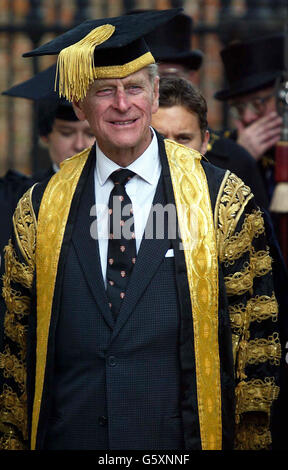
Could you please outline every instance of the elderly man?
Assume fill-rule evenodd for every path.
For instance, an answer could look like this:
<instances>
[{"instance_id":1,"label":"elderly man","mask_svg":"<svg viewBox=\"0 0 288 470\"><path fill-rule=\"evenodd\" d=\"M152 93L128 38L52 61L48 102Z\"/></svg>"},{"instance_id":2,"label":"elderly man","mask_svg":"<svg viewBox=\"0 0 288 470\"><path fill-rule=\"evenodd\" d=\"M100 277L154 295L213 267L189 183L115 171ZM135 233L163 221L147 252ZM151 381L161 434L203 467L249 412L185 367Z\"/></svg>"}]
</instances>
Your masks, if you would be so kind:
<instances>
[{"instance_id":1,"label":"elderly man","mask_svg":"<svg viewBox=\"0 0 288 470\"><path fill-rule=\"evenodd\" d=\"M270 447L271 410L278 394L278 368L280 353L277 320L277 309L271 273L271 260L266 242L262 217L249 188L236 176L202 161L200 153L162 138L150 127L151 117L158 109L158 78L153 59L142 36L176 13L173 9L87 22L29 54L59 53L59 90L73 103L77 118L88 121L96 137L95 145L66 161L47 185L39 184L23 196L14 215L14 234L7 250L4 292L7 305L6 324L7 342L0 362L5 380L2 393L1 440L3 448L62 449L196 450Z\"/></svg>"}]
</instances>

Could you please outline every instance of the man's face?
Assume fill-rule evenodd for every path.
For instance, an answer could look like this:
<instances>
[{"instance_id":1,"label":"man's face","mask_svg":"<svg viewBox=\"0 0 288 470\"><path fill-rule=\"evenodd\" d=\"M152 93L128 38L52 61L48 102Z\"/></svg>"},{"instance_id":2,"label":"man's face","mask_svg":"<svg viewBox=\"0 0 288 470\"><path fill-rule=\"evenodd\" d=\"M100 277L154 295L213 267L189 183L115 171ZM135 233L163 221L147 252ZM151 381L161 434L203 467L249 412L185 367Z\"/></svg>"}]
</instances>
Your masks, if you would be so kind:
<instances>
[{"instance_id":1,"label":"man's face","mask_svg":"<svg viewBox=\"0 0 288 470\"><path fill-rule=\"evenodd\" d=\"M56 118L54 121L51 133L46 136L42 136L42 140L48 144L49 152L51 160L59 166L62 161L80 152L94 144L95 138L87 121L68 121Z\"/></svg>"},{"instance_id":2,"label":"man's face","mask_svg":"<svg viewBox=\"0 0 288 470\"><path fill-rule=\"evenodd\" d=\"M198 151L203 154L206 152L210 132L206 131L204 139L202 137L197 114L187 110L185 107L177 105L178 106L166 107L160 107L152 119L152 126L161 134L166 138L173 140L181 144Z\"/></svg>"},{"instance_id":3,"label":"man's face","mask_svg":"<svg viewBox=\"0 0 288 470\"><path fill-rule=\"evenodd\" d=\"M235 98L229 102L230 108L231 106L232 116L241 121L245 128L260 118L266 116L271 112L276 111L275 88L273 87L267 87L262 89L255 92L245 94Z\"/></svg>"},{"instance_id":4,"label":"man's face","mask_svg":"<svg viewBox=\"0 0 288 470\"><path fill-rule=\"evenodd\" d=\"M151 140L151 133L149 127L151 120L152 113L156 112L158 105L158 76L152 86L147 69L143 69L122 79L97 79L92 85L83 101L74 103L74 109L79 119L87 119L95 136L100 149L109 157L115 160L114 156L120 151L126 150L137 157L142 154L149 144Z\"/></svg>"}]
</instances>

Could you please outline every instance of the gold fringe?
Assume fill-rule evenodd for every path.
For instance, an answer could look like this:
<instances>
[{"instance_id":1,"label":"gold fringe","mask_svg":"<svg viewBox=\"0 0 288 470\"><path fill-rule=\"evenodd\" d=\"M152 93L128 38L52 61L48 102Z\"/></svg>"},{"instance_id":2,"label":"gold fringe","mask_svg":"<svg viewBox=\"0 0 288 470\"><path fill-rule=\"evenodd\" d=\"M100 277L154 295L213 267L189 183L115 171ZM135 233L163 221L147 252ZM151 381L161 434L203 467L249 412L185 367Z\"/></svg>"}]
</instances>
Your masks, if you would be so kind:
<instances>
[{"instance_id":1,"label":"gold fringe","mask_svg":"<svg viewBox=\"0 0 288 470\"><path fill-rule=\"evenodd\" d=\"M89 86L95 79L97 74L94 65L94 51L97 46L107 41L113 34L115 30L114 26L110 24L105 24L94 29L78 42L68 47L61 50L58 57L55 82L55 89L58 73L59 75L59 95L64 96L72 101L74 99L78 100L83 99Z\"/></svg>"}]
</instances>

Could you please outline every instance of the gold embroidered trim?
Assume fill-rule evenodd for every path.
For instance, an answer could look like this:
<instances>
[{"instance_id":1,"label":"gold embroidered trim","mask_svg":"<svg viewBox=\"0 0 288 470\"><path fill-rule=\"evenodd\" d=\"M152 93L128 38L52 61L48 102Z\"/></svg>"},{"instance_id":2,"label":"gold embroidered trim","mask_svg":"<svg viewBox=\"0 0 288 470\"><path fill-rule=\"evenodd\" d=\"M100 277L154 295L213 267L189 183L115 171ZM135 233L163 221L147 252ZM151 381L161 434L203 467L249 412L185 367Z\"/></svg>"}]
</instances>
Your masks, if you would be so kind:
<instances>
[{"instance_id":1,"label":"gold embroidered trim","mask_svg":"<svg viewBox=\"0 0 288 470\"><path fill-rule=\"evenodd\" d=\"M19 319L25 315L29 313L29 296L23 296L20 291L17 291L11 288L9 284L9 279L5 276L3 278L3 286L2 293L4 300L5 298L6 305L9 311L15 313Z\"/></svg>"},{"instance_id":2,"label":"gold embroidered trim","mask_svg":"<svg viewBox=\"0 0 288 470\"><path fill-rule=\"evenodd\" d=\"M227 295L229 296L236 295L241 295L253 288L253 273L249 262L245 262L243 265L243 271L234 273L234 274L224 277Z\"/></svg>"},{"instance_id":3,"label":"gold embroidered trim","mask_svg":"<svg viewBox=\"0 0 288 470\"><path fill-rule=\"evenodd\" d=\"M275 381L274 377L266 377L263 382L261 379L253 379L247 382L241 381L236 387L235 393L236 395L236 423L240 423L240 416L242 413L253 412L265 412L270 417L270 411L273 401L277 399L279 392L279 387L275 385Z\"/></svg>"},{"instance_id":4,"label":"gold embroidered trim","mask_svg":"<svg viewBox=\"0 0 288 470\"><path fill-rule=\"evenodd\" d=\"M28 435L27 420L27 416L25 412L25 408L27 399L26 394L23 393L19 398L16 393L13 392L12 389L5 384L3 388L3 392L0 396L1 416L1 426L6 426L10 436L15 436L14 431L10 430L10 424L18 428L21 432L23 436L24 440L27 440Z\"/></svg>"},{"instance_id":5,"label":"gold embroidered trim","mask_svg":"<svg viewBox=\"0 0 288 470\"><path fill-rule=\"evenodd\" d=\"M248 328L250 323L255 321L260 322L266 320L270 318L273 322L277 322L278 312L278 304L274 292L271 297L264 295L260 296L258 295L248 300L246 307L243 303L238 304L229 306L229 311L231 323L232 330L239 335L243 334L244 327ZM248 325L246 324L248 319Z\"/></svg>"},{"instance_id":6,"label":"gold embroidered trim","mask_svg":"<svg viewBox=\"0 0 288 470\"><path fill-rule=\"evenodd\" d=\"M267 247L267 251L262 250L257 252L252 248L251 253L250 264L247 260L243 265L243 270L235 273L224 278L228 297L229 296L234 295L241 295L253 288L253 281L254 277L258 277L262 276L266 274L272 270L272 260Z\"/></svg>"},{"instance_id":7,"label":"gold embroidered trim","mask_svg":"<svg viewBox=\"0 0 288 470\"><path fill-rule=\"evenodd\" d=\"M10 313L11 312L6 312L4 322L4 327L6 336L10 338L13 342L17 343L20 347L20 353L21 359L25 360L26 352L26 337L27 327L22 325L21 323L17 322L17 319L15 319L15 315Z\"/></svg>"},{"instance_id":8,"label":"gold embroidered trim","mask_svg":"<svg viewBox=\"0 0 288 470\"><path fill-rule=\"evenodd\" d=\"M19 385L22 391L24 390L26 381L26 374L25 367L22 360L19 360L15 355L11 354L10 349L7 344L4 350L4 353L0 353L0 368L4 370L3 374L5 378L12 377Z\"/></svg>"},{"instance_id":9,"label":"gold embroidered trim","mask_svg":"<svg viewBox=\"0 0 288 470\"><path fill-rule=\"evenodd\" d=\"M225 245L222 246L222 250L220 254L221 260L226 267L233 264L235 260L240 258L244 253L250 251L253 238L257 238L264 233L264 224L261 211L259 209L254 211L247 216L243 224L241 231L230 237L225 241Z\"/></svg>"},{"instance_id":10,"label":"gold embroidered trim","mask_svg":"<svg viewBox=\"0 0 288 470\"><path fill-rule=\"evenodd\" d=\"M200 154L176 143L166 139L165 144L172 180L182 241L185 252L185 259L193 313L194 349L195 353L197 394L202 450L211 450L222 449L222 422L221 399L220 366L218 336L218 261L215 232L209 190L205 173L200 163Z\"/></svg>"},{"instance_id":11,"label":"gold embroidered trim","mask_svg":"<svg viewBox=\"0 0 288 470\"><path fill-rule=\"evenodd\" d=\"M268 449L272 442L271 435L267 421L267 417L259 414L247 414L243 416L240 423L236 425L235 434L235 450L259 450Z\"/></svg>"},{"instance_id":12,"label":"gold embroidered trim","mask_svg":"<svg viewBox=\"0 0 288 470\"><path fill-rule=\"evenodd\" d=\"M256 364L263 363L269 361L271 365L280 366L281 350L280 341L278 333L274 332L268 339L261 338L247 341L243 340L240 343L238 362L238 371L237 376L242 380L246 378L244 371L247 364Z\"/></svg>"},{"instance_id":13,"label":"gold embroidered trim","mask_svg":"<svg viewBox=\"0 0 288 470\"><path fill-rule=\"evenodd\" d=\"M23 263L19 262L16 256L14 248L10 239L8 243L5 248L5 273L4 277L9 279L11 281L22 284L25 288L31 288L33 280L33 270L30 265L28 266Z\"/></svg>"},{"instance_id":14,"label":"gold embroidered trim","mask_svg":"<svg viewBox=\"0 0 288 470\"><path fill-rule=\"evenodd\" d=\"M47 355L48 339L54 292L60 251L73 197L80 177L90 152L90 147L79 154L65 161L61 166L61 171L55 174L49 182L43 195L39 211L37 233L36 262L37 317L36 375L35 380L35 389L32 418L31 441L31 449L35 450L39 416L41 404Z\"/></svg>"},{"instance_id":15,"label":"gold embroidered trim","mask_svg":"<svg viewBox=\"0 0 288 470\"><path fill-rule=\"evenodd\" d=\"M252 247L251 254L251 263L254 274L257 277L263 276L272 270L272 259L269 253L269 248L267 247L266 251L262 250L257 252Z\"/></svg>"},{"instance_id":16,"label":"gold embroidered trim","mask_svg":"<svg viewBox=\"0 0 288 470\"><path fill-rule=\"evenodd\" d=\"M13 220L14 229L18 245L25 260L27 264L33 273L34 267L35 244L36 242L36 232L37 224L34 212L32 208L32 194L35 184L23 195L18 204L14 213Z\"/></svg>"},{"instance_id":17,"label":"gold embroidered trim","mask_svg":"<svg viewBox=\"0 0 288 470\"><path fill-rule=\"evenodd\" d=\"M227 171L220 188L216 202L214 214L214 224L217 230L216 235L217 245L220 262L224 262L226 258L226 248L227 242L233 234L240 218L248 202L253 196L249 187L244 185L243 181L234 174ZM227 258L231 261L231 255L228 251Z\"/></svg>"}]
</instances>

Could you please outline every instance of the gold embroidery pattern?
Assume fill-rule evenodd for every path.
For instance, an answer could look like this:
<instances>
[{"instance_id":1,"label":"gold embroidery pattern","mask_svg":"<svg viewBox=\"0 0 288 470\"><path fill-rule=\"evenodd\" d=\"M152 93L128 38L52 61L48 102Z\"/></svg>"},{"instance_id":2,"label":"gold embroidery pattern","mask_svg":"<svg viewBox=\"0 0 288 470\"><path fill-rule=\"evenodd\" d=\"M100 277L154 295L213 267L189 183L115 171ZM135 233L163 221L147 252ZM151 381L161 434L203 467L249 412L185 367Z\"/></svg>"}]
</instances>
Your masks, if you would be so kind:
<instances>
[{"instance_id":1,"label":"gold embroidery pattern","mask_svg":"<svg viewBox=\"0 0 288 470\"><path fill-rule=\"evenodd\" d=\"M247 260L243 265L243 271L240 271L228 276L225 276L225 283L227 291L228 296L235 295L241 295L253 288L253 283L254 277L258 277L262 276L266 274L272 270L272 261L267 248L267 251L262 250L257 252L252 248L251 253L250 264Z\"/></svg>"},{"instance_id":2,"label":"gold embroidery pattern","mask_svg":"<svg viewBox=\"0 0 288 470\"><path fill-rule=\"evenodd\" d=\"M249 187L244 185L243 181L234 174L227 171L219 191L216 203L214 215L214 222L217 229L216 235L218 251L220 262L224 262L227 258L227 262L231 262L233 254L231 254L231 246L227 253L226 252L227 242L229 248L229 239L234 233L238 222L248 202L253 196ZM250 226L247 220L246 229ZM249 221L251 225L251 217ZM241 250L243 252L243 246Z\"/></svg>"},{"instance_id":3,"label":"gold embroidery pattern","mask_svg":"<svg viewBox=\"0 0 288 470\"><path fill-rule=\"evenodd\" d=\"M4 323L6 337L12 341L13 353L7 344L4 351L0 356L0 366L3 370L3 376L8 380L13 380L17 386L19 396L5 383L3 387L3 391L0 396L1 414L1 429L2 435L0 444L2 449L22 449L24 444L21 443L20 432L25 440L27 439L26 379L26 333L25 318L29 313L29 298L11 286L16 283L28 289L32 288L35 245L35 217L31 200L33 187L20 199L13 217L14 232L19 249L26 262L20 263L10 240L5 250L5 274L3 278L3 296L6 302L7 310Z\"/></svg>"},{"instance_id":4,"label":"gold embroidery pattern","mask_svg":"<svg viewBox=\"0 0 288 470\"><path fill-rule=\"evenodd\" d=\"M236 423L240 423L240 415L249 412L265 412L269 417L272 403L278 397L279 391L279 387L275 385L275 381L274 377L266 377L263 382L261 379L253 379L247 382L241 381L236 388Z\"/></svg>"},{"instance_id":5,"label":"gold embroidery pattern","mask_svg":"<svg viewBox=\"0 0 288 470\"><path fill-rule=\"evenodd\" d=\"M10 338L13 342L18 343L20 347L20 352L19 352L21 359L24 359L26 354L26 335L27 327L23 325L15 320L15 315L7 311L5 315L4 323L5 335Z\"/></svg>"},{"instance_id":6,"label":"gold embroidery pattern","mask_svg":"<svg viewBox=\"0 0 288 470\"><path fill-rule=\"evenodd\" d=\"M25 374L26 374L24 365L22 360L18 360L15 355L11 354L10 349L8 345L6 345L4 353L0 353L0 368L4 370L3 374L5 378L12 377L19 385L22 391L24 390L25 386Z\"/></svg>"},{"instance_id":7,"label":"gold embroidery pattern","mask_svg":"<svg viewBox=\"0 0 288 470\"><path fill-rule=\"evenodd\" d=\"M26 403L27 399L26 394L23 393L19 398L16 393L13 392L12 389L5 384L3 388L3 392L0 397L0 403L2 411L1 424L2 427L6 427L9 431L9 435L15 436L15 434L10 427L12 425L20 430L25 440L27 440L28 433L27 428L27 417L25 411ZM6 426L2 424L3 422L6 423Z\"/></svg>"},{"instance_id":8,"label":"gold embroidery pattern","mask_svg":"<svg viewBox=\"0 0 288 470\"><path fill-rule=\"evenodd\" d=\"M5 267L5 277L12 281L17 283L21 283L24 287L29 288L31 287L33 280L33 270L31 267L19 262L16 256L14 249L13 250L11 239L8 244L5 248L5 258L6 262Z\"/></svg>"},{"instance_id":9,"label":"gold embroidery pattern","mask_svg":"<svg viewBox=\"0 0 288 470\"><path fill-rule=\"evenodd\" d=\"M267 423L267 417L262 415L252 413L245 416L240 423L236 425L236 431L235 450L258 450L269 449L271 442L271 434L268 428Z\"/></svg>"},{"instance_id":10,"label":"gold embroidery pattern","mask_svg":"<svg viewBox=\"0 0 288 470\"><path fill-rule=\"evenodd\" d=\"M35 450L39 416L44 383L49 331L52 307L59 257L72 199L81 174L90 152L90 147L82 152L64 161L61 165L61 171L55 174L50 180L43 195L38 216L36 260L37 320L36 372L34 401L33 405L31 439L31 449Z\"/></svg>"},{"instance_id":11,"label":"gold embroidery pattern","mask_svg":"<svg viewBox=\"0 0 288 470\"><path fill-rule=\"evenodd\" d=\"M239 296L252 289L253 285L253 273L249 262L245 262L243 265L243 271L240 271L228 276L225 276L225 284L228 297L234 295L239 295Z\"/></svg>"},{"instance_id":12,"label":"gold embroidery pattern","mask_svg":"<svg viewBox=\"0 0 288 470\"><path fill-rule=\"evenodd\" d=\"M249 321L249 323L255 321L260 322L266 320L270 318L273 322L277 322L278 312L278 306L274 292L271 297L265 295L259 296L259 295L249 299L246 306L242 303L231 306L229 306L229 311L231 323L231 326L234 332L240 335L244 333L244 327L247 327L247 318Z\"/></svg>"},{"instance_id":13,"label":"gold embroidery pattern","mask_svg":"<svg viewBox=\"0 0 288 470\"><path fill-rule=\"evenodd\" d=\"M262 276L266 274L272 270L272 260L269 253L269 249L267 247L266 251L262 250L257 252L253 249L252 248L251 255L251 265L255 276L258 277Z\"/></svg>"},{"instance_id":14,"label":"gold embroidery pattern","mask_svg":"<svg viewBox=\"0 0 288 470\"><path fill-rule=\"evenodd\" d=\"M239 352L239 364L243 364L243 371L247 363L248 364L257 364L262 363L268 361L273 365L280 365L281 349L280 345L279 334L275 332L274 334L268 337L268 339L261 338L248 341L241 341L241 346ZM244 371L241 375L241 378L245 378Z\"/></svg>"},{"instance_id":15,"label":"gold embroidery pattern","mask_svg":"<svg viewBox=\"0 0 288 470\"><path fill-rule=\"evenodd\" d=\"M18 204L13 217L13 223L17 241L19 247L27 265L30 266L32 273L34 269L34 261L36 237L36 231L37 225L35 216L34 212L32 208L32 194L34 186L24 194Z\"/></svg>"},{"instance_id":16,"label":"gold embroidery pattern","mask_svg":"<svg viewBox=\"0 0 288 470\"><path fill-rule=\"evenodd\" d=\"M272 376L263 380L254 378L250 381L246 369L247 365L257 365L266 363L273 367L278 366L280 361L280 343L278 333L269 330L269 338L250 338L250 326L252 322L259 322L270 319L277 322L278 307L274 292L271 296L258 294L253 296L254 279L272 273L272 263L268 247L256 250L252 244L255 239L260 239L257 245L261 247L261 236L265 234L264 222L261 211L254 208L251 213L246 214L240 230L236 232L237 225L243 213L244 208L253 196L249 189L236 177L227 172L221 186L216 203L215 214L215 227L217 227L217 243L220 261L224 271L224 279L227 295L239 297L239 303L228 306L232 332L232 344L236 378L241 381L236 387L236 448L251 449L265 448L270 444L271 438L269 430L270 410L273 401L277 398L279 390ZM230 267L234 265L237 259L239 265L238 269L231 273ZM259 424L259 413L266 418ZM244 302L240 300L241 295L245 298Z\"/></svg>"},{"instance_id":17,"label":"gold embroidery pattern","mask_svg":"<svg viewBox=\"0 0 288 470\"><path fill-rule=\"evenodd\" d=\"M200 429L202 449L207 450L222 449L222 432L220 366L218 336L218 263L215 232L209 190L205 174L200 162L200 154L166 139L165 144L174 192L183 246L185 250L185 257L193 314L194 347L195 353L197 393Z\"/></svg>"},{"instance_id":18,"label":"gold embroidery pattern","mask_svg":"<svg viewBox=\"0 0 288 470\"><path fill-rule=\"evenodd\" d=\"M253 239L264 233L264 225L261 211L259 209L254 211L250 214L248 214L243 224L241 231L230 237L225 240L225 244L221 245L220 258L222 262L224 262L226 267L233 264L235 260L240 258L244 253L250 251L251 247L251 243ZM224 234L222 231L222 238L224 238ZM219 237L220 240L220 234Z\"/></svg>"}]
</instances>

